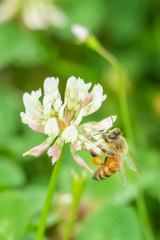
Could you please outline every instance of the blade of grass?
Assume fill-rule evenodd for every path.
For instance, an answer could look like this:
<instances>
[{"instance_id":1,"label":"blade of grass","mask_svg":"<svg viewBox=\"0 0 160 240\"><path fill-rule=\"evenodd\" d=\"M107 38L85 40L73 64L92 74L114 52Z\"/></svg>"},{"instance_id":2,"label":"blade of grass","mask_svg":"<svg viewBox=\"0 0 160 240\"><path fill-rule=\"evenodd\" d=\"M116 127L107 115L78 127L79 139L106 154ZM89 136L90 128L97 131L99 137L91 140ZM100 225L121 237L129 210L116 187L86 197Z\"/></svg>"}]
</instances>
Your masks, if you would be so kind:
<instances>
[{"instance_id":1,"label":"blade of grass","mask_svg":"<svg viewBox=\"0 0 160 240\"><path fill-rule=\"evenodd\" d=\"M87 39L85 43L87 46L96 52L107 60L112 66L115 70L117 77L117 93L119 102L119 106L121 113L122 120L123 126L124 127L127 138L130 142L131 143L133 148L136 149L135 147L135 143L133 135L132 127L127 100L125 89L124 76L124 69L122 65L120 63L110 52L103 48L96 38L92 35L90 35ZM145 201L143 194L139 189L138 192L138 196L136 199L136 203L140 221L141 221L143 232L144 235L146 240L155 240L153 233L146 206Z\"/></svg>"},{"instance_id":2,"label":"blade of grass","mask_svg":"<svg viewBox=\"0 0 160 240\"><path fill-rule=\"evenodd\" d=\"M48 214L51 204L57 180L61 165L64 157L65 147L66 146L64 146L59 160L56 162L53 168L53 169L50 181L46 198L42 212L41 217L41 218L37 233L36 238L35 240L41 240L43 237L45 230L46 222Z\"/></svg>"}]
</instances>

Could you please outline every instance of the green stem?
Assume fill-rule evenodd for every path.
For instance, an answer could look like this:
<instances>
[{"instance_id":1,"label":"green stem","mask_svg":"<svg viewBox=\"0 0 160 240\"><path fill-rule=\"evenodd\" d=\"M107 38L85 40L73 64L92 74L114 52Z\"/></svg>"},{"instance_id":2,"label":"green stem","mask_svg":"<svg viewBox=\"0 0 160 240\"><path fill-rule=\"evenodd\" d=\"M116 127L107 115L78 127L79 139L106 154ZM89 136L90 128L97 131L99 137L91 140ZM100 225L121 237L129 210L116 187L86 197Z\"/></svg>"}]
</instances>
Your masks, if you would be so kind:
<instances>
[{"instance_id":1,"label":"green stem","mask_svg":"<svg viewBox=\"0 0 160 240\"><path fill-rule=\"evenodd\" d=\"M130 117L128 109L127 97L126 96L124 78L124 70L120 63L119 62L112 54L102 47L100 43L98 41L94 36L90 36L85 44L98 53L108 61L113 67L114 68L117 75L117 89L119 104L120 109L122 118L122 121L127 137L132 144L133 148L135 149L134 139ZM143 194L140 191L136 200L137 208L139 213L139 217L143 227L143 231L145 236L145 239L149 240L153 240L155 239L153 234L151 225L149 219L145 202Z\"/></svg>"},{"instance_id":2,"label":"green stem","mask_svg":"<svg viewBox=\"0 0 160 240\"><path fill-rule=\"evenodd\" d=\"M104 54L106 61L109 56L110 62L114 68L117 74L117 78L118 80L117 85L117 89L118 99L121 115L122 121L125 127L126 135L130 142L133 138L133 135L130 118L128 117L129 115L127 103L127 98L125 93L124 74L124 70L119 62L107 51L101 47L99 50L99 54L100 52L103 57Z\"/></svg>"},{"instance_id":3,"label":"green stem","mask_svg":"<svg viewBox=\"0 0 160 240\"><path fill-rule=\"evenodd\" d=\"M73 199L72 203L69 217L66 228L65 233L63 237L63 240L68 240L70 235L71 230L74 220L76 212L78 206L83 193L86 185L86 176L85 172L82 171L80 174L76 174L73 170L72 173L72 193Z\"/></svg>"},{"instance_id":4,"label":"green stem","mask_svg":"<svg viewBox=\"0 0 160 240\"><path fill-rule=\"evenodd\" d=\"M74 221L75 215L77 208L77 204L74 204L74 201L73 204L72 204L70 213L69 218L67 224L65 233L63 237L63 240L68 240L70 235L71 229Z\"/></svg>"},{"instance_id":5,"label":"green stem","mask_svg":"<svg viewBox=\"0 0 160 240\"><path fill-rule=\"evenodd\" d=\"M130 141L132 141L133 137L133 133L131 125L127 103L127 98L125 92L124 74L124 70L122 66L118 60L108 51L102 47L98 41L92 36L87 43L87 45L103 57L111 64L115 71L117 75L117 87L118 101L121 114L122 121L124 125L127 139Z\"/></svg>"},{"instance_id":6,"label":"green stem","mask_svg":"<svg viewBox=\"0 0 160 240\"><path fill-rule=\"evenodd\" d=\"M139 214L139 218L142 224L142 226L145 237L146 240L153 240L155 239L151 228L149 219L148 217L146 205L144 199L142 192L139 192L138 196L136 200L136 203Z\"/></svg>"},{"instance_id":7,"label":"green stem","mask_svg":"<svg viewBox=\"0 0 160 240\"><path fill-rule=\"evenodd\" d=\"M65 150L64 152L64 146L63 148L60 159L56 162L53 168L52 176L51 177L47 194L43 209L40 222L37 233L36 238L35 240L41 240L43 237L45 229L46 223L46 221L51 204L53 195L55 188L55 187L57 180L60 168L63 160Z\"/></svg>"}]
</instances>

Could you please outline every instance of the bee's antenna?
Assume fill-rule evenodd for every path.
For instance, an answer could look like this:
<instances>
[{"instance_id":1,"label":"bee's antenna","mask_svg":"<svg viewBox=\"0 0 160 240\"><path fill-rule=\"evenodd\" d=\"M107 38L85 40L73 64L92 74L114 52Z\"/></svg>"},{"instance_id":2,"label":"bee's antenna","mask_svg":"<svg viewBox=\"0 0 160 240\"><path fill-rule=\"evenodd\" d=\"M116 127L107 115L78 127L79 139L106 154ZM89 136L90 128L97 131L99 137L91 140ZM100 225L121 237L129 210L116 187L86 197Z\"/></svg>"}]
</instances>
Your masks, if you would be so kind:
<instances>
[{"instance_id":1,"label":"bee's antenna","mask_svg":"<svg viewBox=\"0 0 160 240\"><path fill-rule=\"evenodd\" d=\"M93 134L94 136L97 135L103 134L105 132L101 132L99 133Z\"/></svg>"},{"instance_id":2,"label":"bee's antenna","mask_svg":"<svg viewBox=\"0 0 160 240\"><path fill-rule=\"evenodd\" d=\"M111 129L113 129L114 128L114 121L113 121L112 115L111 115L112 126ZM94 137L96 135L104 134L105 132L96 133L96 134L94 134ZM107 131L106 131L107 132Z\"/></svg>"},{"instance_id":3,"label":"bee's antenna","mask_svg":"<svg viewBox=\"0 0 160 240\"><path fill-rule=\"evenodd\" d=\"M114 128L114 122L111 114L112 126L111 130L112 129Z\"/></svg>"}]
</instances>

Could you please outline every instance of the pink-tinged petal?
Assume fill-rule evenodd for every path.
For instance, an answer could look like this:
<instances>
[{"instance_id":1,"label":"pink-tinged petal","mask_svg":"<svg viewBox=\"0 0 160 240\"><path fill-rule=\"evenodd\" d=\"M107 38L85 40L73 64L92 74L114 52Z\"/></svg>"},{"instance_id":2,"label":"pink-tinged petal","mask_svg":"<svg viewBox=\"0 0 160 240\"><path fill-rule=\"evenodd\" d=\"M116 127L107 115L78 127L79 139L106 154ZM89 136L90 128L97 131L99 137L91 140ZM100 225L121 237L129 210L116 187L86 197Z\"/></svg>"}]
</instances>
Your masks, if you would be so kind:
<instances>
[{"instance_id":1,"label":"pink-tinged petal","mask_svg":"<svg viewBox=\"0 0 160 240\"><path fill-rule=\"evenodd\" d=\"M45 142L31 149L25 153L24 152L23 156L30 155L37 157L46 150L47 150L50 144L50 143Z\"/></svg>"},{"instance_id":2,"label":"pink-tinged petal","mask_svg":"<svg viewBox=\"0 0 160 240\"><path fill-rule=\"evenodd\" d=\"M48 149L47 153L49 157L52 156L52 164L54 165L56 161L58 161L60 157L62 151L63 143L63 142L59 137L54 144L53 145L53 146Z\"/></svg>"},{"instance_id":3,"label":"pink-tinged petal","mask_svg":"<svg viewBox=\"0 0 160 240\"><path fill-rule=\"evenodd\" d=\"M88 95L84 100L82 106L83 107L87 105L92 101L93 97L93 89L89 95L88 93Z\"/></svg>"},{"instance_id":4,"label":"pink-tinged petal","mask_svg":"<svg viewBox=\"0 0 160 240\"><path fill-rule=\"evenodd\" d=\"M75 141L73 144L73 145L77 152L78 151L82 149L81 143L83 142L79 141Z\"/></svg>"},{"instance_id":5,"label":"pink-tinged petal","mask_svg":"<svg viewBox=\"0 0 160 240\"><path fill-rule=\"evenodd\" d=\"M48 149L47 153L49 157L52 156L52 164L54 165L56 161L58 161L60 157L61 153L61 150L63 149L60 149L56 146L54 145Z\"/></svg>"},{"instance_id":6,"label":"pink-tinged petal","mask_svg":"<svg viewBox=\"0 0 160 240\"><path fill-rule=\"evenodd\" d=\"M85 99L82 105L82 107L86 106L87 105L92 102L92 101L94 97L95 93L99 92L97 91L95 91L97 87L98 86L100 86L98 85L100 84L96 85L95 84L91 92L90 93Z\"/></svg>"},{"instance_id":7,"label":"pink-tinged petal","mask_svg":"<svg viewBox=\"0 0 160 240\"><path fill-rule=\"evenodd\" d=\"M28 125L33 131L43 133L44 131L44 127L36 122L30 119L29 120Z\"/></svg>"},{"instance_id":8,"label":"pink-tinged petal","mask_svg":"<svg viewBox=\"0 0 160 240\"><path fill-rule=\"evenodd\" d=\"M63 121L64 110L66 106L66 102L60 107L59 114L59 120L62 121Z\"/></svg>"},{"instance_id":9,"label":"pink-tinged petal","mask_svg":"<svg viewBox=\"0 0 160 240\"><path fill-rule=\"evenodd\" d=\"M82 122L83 112L83 108L82 108L78 116L77 115L77 119L76 117L72 122L75 126L80 124L81 120Z\"/></svg>"},{"instance_id":10,"label":"pink-tinged petal","mask_svg":"<svg viewBox=\"0 0 160 240\"><path fill-rule=\"evenodd\" d=\"M89 139L92 137L91 134L90 134L86 132L84 132L83 135L84 136Z\"/></svg>"},{"instance_id":11,"label":"pink-tinged petal","mask_svg":"<svg viewBox=\"0 0 160 240\"><path fill-rule=\"evenodd\" d=\"M99 84L96 85L95 84L91 92L86 98L83 103L82 106L84 109L83 116L87 116L87 115L91 114L96 111L100 108L102 103L106 98L108 96L104 95L103 94L103 89L101 85Z\"/></svg>"},{"instance_id":12,"label":"pink-tinged petal","mask_svg":"<svg viewBox=\"0 0 160 240\"><path fill-rule=\"evenodd\" d=\"M57 97L58 98L62 99L61 98L61 95L59 91Z\"/></svg>"},{"instance_id":13,"label":"pink-tinged petal","mask_svg":"<svg viewBox=\"0 0 160 240\"><path fill-rule=\"evenodd\" d=\"M73 158L78 165L83 168L85 168L91 172L91 173L95 172L93 170L89 168L89 167L82 158L78 155L73 147L74 146L70 146L70 150L73 157Z\"/></svg>"}]
</instances>

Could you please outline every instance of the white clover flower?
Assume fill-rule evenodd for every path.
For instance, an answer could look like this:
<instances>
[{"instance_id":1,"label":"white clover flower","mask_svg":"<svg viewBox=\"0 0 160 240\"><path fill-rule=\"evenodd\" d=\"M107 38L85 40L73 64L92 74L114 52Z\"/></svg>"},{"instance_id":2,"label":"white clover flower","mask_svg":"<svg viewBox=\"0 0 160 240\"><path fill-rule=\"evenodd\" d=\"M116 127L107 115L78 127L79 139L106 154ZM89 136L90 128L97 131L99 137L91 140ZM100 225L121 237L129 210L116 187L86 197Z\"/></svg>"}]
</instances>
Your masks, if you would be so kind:
<instances>
[{"instance_id":1,"label":"white clover flower","mask_svg":"<svg viewBox=\"0 0 160 240\"><path fill-rule=\"evenodd\" d=\"M89 32L87 28L79 24L73 24L71 28L71 30L72 32L79 41L82 42L86 41L87 37L88 39L89 33Z\"/></svg>"},{"instance_id":2,"label":"white clover flower","mask_svg":"<svg viewBox=\"0 0 160 240\"><path fill-rule=\"evenodd\" d=\"M39 99L42 94L40 89L37 91L32 91L31 94L27 93L24 93L23 98L25 109L25 113L21 111L20 115L23 123L28 125L32 130L46 134L48 136L44 142L38 146L34 147L22 155L29 155L38 156L43 152L47 150L47 154L52 157L52 164L54 164L60 157L62 150L64 144L69 143L70 145L70 150L75 161L78 165L89 170L89 171L93 172L79 155L77 152L82 149L83 149L89 152L94 151L98 154L101 154L101 149L102 141L97 133L106 131L111 127L116 119L116 116L109 117L99 122L91 122L80 124L84 115L86 116L98 110L107 96L103 94L103 87L99 84L95 85L90 93L87 91L91 88L91 83L85 83L83 79L72 76L67 80L66 89L64 97L64 103L61 99L58 86L59 82L59 79L54 77L46 78L44 82L44 94L42 104Z\"/></svg>"},{"instance_id":3,"label":"white clover flower","mask_svg":"<svg viewBox=\"0 0 160 240\"><path fill-rule=\"evenodd\" d=\"M17 16L17 15L21 17L23 22L28 28L33 30L38 29L44 30L50 27L50 26L54 26L58 28L64 27L65 26L67 22L67 18L65 14L50 0L32 0L28 1L20 0L3 0L1 4L0 5L0 22L8 21L9 20Z\"/></svg>"}]
</instances>

